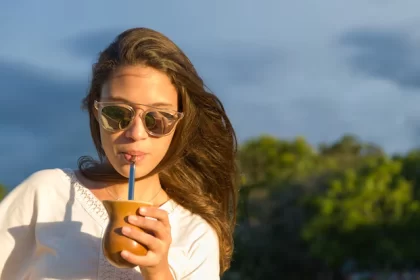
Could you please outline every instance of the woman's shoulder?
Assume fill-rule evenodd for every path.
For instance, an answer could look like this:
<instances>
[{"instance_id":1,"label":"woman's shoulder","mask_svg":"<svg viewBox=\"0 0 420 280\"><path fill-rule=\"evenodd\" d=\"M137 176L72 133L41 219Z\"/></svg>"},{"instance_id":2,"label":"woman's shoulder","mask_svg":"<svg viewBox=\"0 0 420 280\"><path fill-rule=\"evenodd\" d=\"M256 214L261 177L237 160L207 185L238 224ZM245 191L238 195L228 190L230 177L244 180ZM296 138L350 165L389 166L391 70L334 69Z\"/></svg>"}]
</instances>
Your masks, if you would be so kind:
<instances>
[{"instance_id":1,"label":"woman's shoulder","mask_svg":"<svg viewBox=\"0 0 420 280\"><path fill-rule=\"evenodd\" d=\"M1 202L0 206L0 210L5 209L12 208L16 209L31 208L36 202L38 206L43 205L43 202L53 200L59 200L60 197L65 198L71 185L71 180L66 178L67 175L64 169L54 168L56 169L45 169L36 171L31 174L19 184L12 189Z\"/></svg>"},{"instance_id":2,"label":"woman's shoulder","mask_svg":"<svg viewBox=\"0 0 420 280\"><path fill-rule=\"evenodd\" d=\"M60 180L66 172L64 171L67 169L56 168L52 168L50 169L44 169L38 170L30 174L23 182L35 184L38 183L42 183L46 181L56 180Z\"/></svg>"},{"instance_id":3,"label":"woman's shoulder","mask_svg":"<svg viewBox=\"0 0 420 280\"><path fill-rule=\"evenodd\" d=\"M31 174L19 184L21 185L26 185L31 186L36 188L39 187L54 185L61 184L66 184L70 182L69 180L65 180L69 177L71 170L67 169L54 168L52 169L44 169L36 171Z\"/></svg>"},{"instance_id":4,"label":"woman's shoulder","mask_svg":"<svg viewBox=\"0 0 420 280\"><path fill-rule=\"evenodd\" d=\"M19 193L21 192L34 194L40 192L47 193L54 190L58 190L62 189L71 184L71 170L67 169L54 168L50 169L44 169L36 171L31 174L18 184L12 191L12 193Z\"/></svg>"}]
</instances>

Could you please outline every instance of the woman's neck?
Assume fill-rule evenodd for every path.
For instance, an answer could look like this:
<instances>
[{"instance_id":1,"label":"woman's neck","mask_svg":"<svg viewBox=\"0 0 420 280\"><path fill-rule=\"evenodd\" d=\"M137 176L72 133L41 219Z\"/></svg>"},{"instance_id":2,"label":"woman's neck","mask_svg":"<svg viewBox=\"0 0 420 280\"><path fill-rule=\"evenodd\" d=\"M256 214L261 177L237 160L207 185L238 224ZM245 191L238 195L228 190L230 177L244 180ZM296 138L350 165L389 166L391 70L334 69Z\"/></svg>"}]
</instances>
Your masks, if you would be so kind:
<instances>
[{"instance_id":1,"label":"woman's neck","mask_svg":"<svg viewBox=\"0 0 420 280\"><path fill-rule=\"evenodd\" d=\"M158 174L157 174L135 182L134 195L134 200L148 202L155 204L155 202L159 202L163 198L162 194L167 198L166 193L162 189ZM121 199L127 199L128 193L128 179L126 183L122 183L112 184L107 186L108 191L112 192L115 196Z\"/></svg>"},{"instance_id":2,"label":"woman's neck","mask_svg":"<svg viewBox=\"0 0 420 280\"><path fill-rule=\"evenodd\" d=\"M135 181L134 200L148 202L154 205L160 205L166 202L170 198L162 188L160 182L158 174L151 176L139 181ZM109 199L115 200L120 199L124 200L128 199L128 178L126 183L115 183L99 182L90 180L85 177L77 170L76 175L81 183L86 187L90 189L100 200Z\"/></svg>"}]
</instances>

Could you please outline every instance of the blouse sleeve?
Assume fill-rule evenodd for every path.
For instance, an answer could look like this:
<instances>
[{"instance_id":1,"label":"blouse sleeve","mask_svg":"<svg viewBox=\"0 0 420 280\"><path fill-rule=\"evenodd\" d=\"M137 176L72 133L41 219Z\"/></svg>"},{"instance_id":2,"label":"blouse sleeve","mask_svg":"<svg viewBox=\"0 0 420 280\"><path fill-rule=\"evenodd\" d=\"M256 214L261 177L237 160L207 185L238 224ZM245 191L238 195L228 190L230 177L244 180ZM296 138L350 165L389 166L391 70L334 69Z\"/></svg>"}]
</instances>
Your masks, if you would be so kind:
<instances>
[{"instance_id":1,"label":"blouse sleeve","mask_svg":"<svg viewBox=\"0 0 420 280\"><path fill-rule=\"evenodd\" d=\"M213 280L220 279L219 250L219 244L218 237L215 231L209 226L208 226L206 231L201 234L195 241L192 246L189 253L189 258L187 272L181 280Z\"/></svg>"},{"instance_id":2,"label":"blouse sleeve","mask_svg":"<svg viewBox=\"0 0 420 280\"><path fill-rule=\"evenodd\" d=\"M31 185L32 178L30 177L12 190L0 203L0 280L19 279L23 278L27 266L32 256L34 245L34 231L36 212L35 194L34 189Z\"/></svg>"}]
</instances>

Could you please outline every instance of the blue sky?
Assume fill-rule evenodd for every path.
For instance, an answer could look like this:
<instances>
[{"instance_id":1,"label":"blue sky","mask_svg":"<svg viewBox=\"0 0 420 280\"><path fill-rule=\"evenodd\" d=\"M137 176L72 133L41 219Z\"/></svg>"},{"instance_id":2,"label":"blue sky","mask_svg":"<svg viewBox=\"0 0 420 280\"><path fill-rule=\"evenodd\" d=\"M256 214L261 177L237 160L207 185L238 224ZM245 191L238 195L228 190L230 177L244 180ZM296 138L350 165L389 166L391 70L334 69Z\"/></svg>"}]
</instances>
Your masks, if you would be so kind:
<instances>
[{"instance_id":1,"label":"blue sky","mask_svg":"<svg viewBox=\"0 0 420 280\"><path fill-rule=\"evenodd\" d=\"M99 51L107 45L118 33L130 27L145 26L161 31L175 41L189 56L209 86L223 101L241 140L264 133L286 138L303 135L312 143L335 140L345 133L355 133L365 140L379 143L389 152L403 152L418 145L420 136L420 15L420 1L280 1L276 0L256 1L239 0L221 1L166 1L164 5L159 1L27 1L1 1L0 6L0 159L0 180L11 188L37 169L59 167L75 167L78 156L94 153L88 129L86 114L80 110L80 102L87 90L91 64Z\"/></svg>"}]
</instances>

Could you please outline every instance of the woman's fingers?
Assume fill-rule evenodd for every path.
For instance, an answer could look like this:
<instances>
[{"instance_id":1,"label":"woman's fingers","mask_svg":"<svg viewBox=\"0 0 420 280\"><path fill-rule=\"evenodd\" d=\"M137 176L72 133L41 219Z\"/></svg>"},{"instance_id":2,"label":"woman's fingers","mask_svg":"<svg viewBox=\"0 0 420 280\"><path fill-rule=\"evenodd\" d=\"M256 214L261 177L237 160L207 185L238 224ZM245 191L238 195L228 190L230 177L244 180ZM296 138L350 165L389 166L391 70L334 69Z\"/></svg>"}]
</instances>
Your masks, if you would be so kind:
<instances>
[{"instance_id":1,"label":"woman's fingers","mask_svg":"<svg viewBox=\"0 0 420 280\"><path fill-rule=\"evenodd\" d=\"M165 227L170 228L169 218L168 216L168 212L159 208L153 207L141 207L139 210L139 214L142 216L153 218L160 221Z\"/></svg>"},{"instance_id":2,"label":"woman's fingers","mask_svg":"<svg viewBox=\"0 0 420 280\"><path fill-rule=\"evenodd\" d=\"M129 227L128 226L122 228L122 233L126 236L132 239L145 246L150 250L154 250L159 249L159 240L150 234L147 233L141 230L141 229Z\"/></svg>"},{"instance_id":3,"label":"woman's fingers","mask_svg":"<svg viewBox=\"0 0 420 280\"><path fill-rule=\"evenodd\" d=\"M163 222L160 220L155 219L147 217L137 216L129 216L128 221L129 223L138 227L146 231L146 232L150 232L154 234L157 238L164 240L169 240L171 235L171 231L170 227L165 226Z\"/></svg>"}]
</instances>

